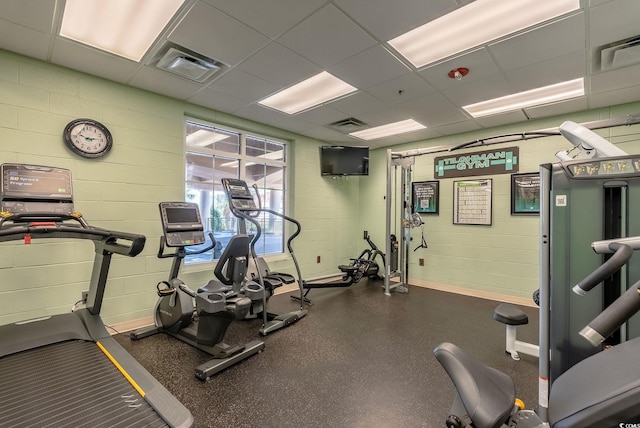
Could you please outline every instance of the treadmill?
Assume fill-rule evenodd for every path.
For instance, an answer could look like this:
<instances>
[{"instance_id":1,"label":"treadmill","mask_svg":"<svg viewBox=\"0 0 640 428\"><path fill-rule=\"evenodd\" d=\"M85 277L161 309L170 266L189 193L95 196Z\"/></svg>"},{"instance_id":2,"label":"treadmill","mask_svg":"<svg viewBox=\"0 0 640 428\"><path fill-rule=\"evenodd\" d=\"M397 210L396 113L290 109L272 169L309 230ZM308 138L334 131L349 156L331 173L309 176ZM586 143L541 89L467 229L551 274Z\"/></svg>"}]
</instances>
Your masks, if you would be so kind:
<instances>
[{"instance_id":1,"label":"treadmill","mask_svg":"<svg viewBox=\"0 0 640 428\"><path fill-rule=\"evenodd\" d=\"M74 208L70 170L60 168L19 164L2 164L0 196L0 242L17 241L30 244L32 240L52 238L92 240L95 250L94 263L85 307L69 313L51 315L0 326L0 426L113 427L190 427L194 425L192 414L116 342L107 331L100 315L112 254L135 257L144 249L145 236L91 227Z\"/></svg>"}]
</instances>

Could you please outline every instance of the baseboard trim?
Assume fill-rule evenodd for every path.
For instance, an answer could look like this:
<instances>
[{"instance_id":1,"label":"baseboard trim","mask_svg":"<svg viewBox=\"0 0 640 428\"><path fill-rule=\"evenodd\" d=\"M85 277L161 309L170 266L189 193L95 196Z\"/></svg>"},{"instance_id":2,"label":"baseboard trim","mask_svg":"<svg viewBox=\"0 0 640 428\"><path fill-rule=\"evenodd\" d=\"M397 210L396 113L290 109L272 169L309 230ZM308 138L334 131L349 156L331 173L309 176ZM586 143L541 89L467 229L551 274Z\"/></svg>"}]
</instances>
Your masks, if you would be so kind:
<instances>
[{"instance_id":1,"label":"baseboard trim","mask_svg":"<svg viewBox=\"0 0 640 428\"><path fill-rule=\"evenodd\" d=\"M500 302L516 304L517 305L532 307L537 307L531 298L522 297L499 293L494 293L485 291L435 283L418 279L409 279L409 283L412 285L425 288L473 297Z\"/></svg>"}]
</instances>

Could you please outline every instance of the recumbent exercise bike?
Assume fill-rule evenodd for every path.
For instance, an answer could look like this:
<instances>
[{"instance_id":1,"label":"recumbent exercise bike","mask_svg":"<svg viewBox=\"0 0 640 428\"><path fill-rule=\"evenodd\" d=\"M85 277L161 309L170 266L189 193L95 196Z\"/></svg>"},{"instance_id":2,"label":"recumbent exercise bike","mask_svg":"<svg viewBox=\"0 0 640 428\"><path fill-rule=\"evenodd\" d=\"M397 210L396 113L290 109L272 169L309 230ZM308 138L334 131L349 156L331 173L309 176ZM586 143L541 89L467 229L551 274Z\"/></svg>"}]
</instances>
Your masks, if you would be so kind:
<instances>
[{"instance_id":1,"label":"recumbent exercise bike","mask_svg":"<svg viewBox=\"0 0 640 428\"><path fill-rule=\"evenodd\" d=\"M212 244L201 247L206 242L198 204L183 202L163 202L159 204L164 234L160 239L158 258L174 258L168 280L157 284L158 301L154 311L155 325L132 332L130 337L135 340L164 332L211 355L213 359L195 367L195 375L205 381L215 374L263 350L265 343L256 339L244 345L232 346L222 342L231 321L244 319L248 313L253 299L261 299L264 289L257 283L244 281L249 258L249 238L246 234L233 236L220 257L214 270L216 278L194 292L178 277L180 266L187 255L201 254L214 249L216 242L213 233L208 233ZM165 253L165 246L177 248L173 253ZM201 248L187 250L197 246Z\"/></svg>"}]
</instances>

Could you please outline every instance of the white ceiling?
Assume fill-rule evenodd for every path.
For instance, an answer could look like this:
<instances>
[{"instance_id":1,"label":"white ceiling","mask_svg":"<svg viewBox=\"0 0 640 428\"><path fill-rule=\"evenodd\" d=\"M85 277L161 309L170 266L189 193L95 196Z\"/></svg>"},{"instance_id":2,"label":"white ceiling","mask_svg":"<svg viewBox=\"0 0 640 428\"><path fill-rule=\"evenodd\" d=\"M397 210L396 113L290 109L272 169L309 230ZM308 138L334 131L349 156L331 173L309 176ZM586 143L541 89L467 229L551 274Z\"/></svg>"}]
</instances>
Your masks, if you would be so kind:
<instances>
[{"instance_id":1,"label":"white ceiling","mask_svg":"<svg viewBox=\"0 0 640 428\"><path fill-rule=\"evenodd\" d=\"M458 0L189 0L139 64L57 36L64 0L1 0L0 5L0 48L270 125L333 143L367 145L374 148L527 120L640 100L640 63L604 72L599 70L599 46L640 35L640 0L582 0L582 9L550 23L492 43L419 70L397 57L386 42L396 36L447 13L469 1ZM315 74L324 69L359 89L356 94L292 116L261 106L256 101ZM587 95L578 99L479 119L471 118L460 106L584 76ZM196 83L157 68L149 61L168 41L228 65L204 83ZM327 124L353 116L371 126L412 118L428 126L426 130L365 142L329 128ZM460 81L448 77L448 71L459 67L469 67L470 73ZM628 51L640 61L639 48Z\"/></svg>"}]
</instances>

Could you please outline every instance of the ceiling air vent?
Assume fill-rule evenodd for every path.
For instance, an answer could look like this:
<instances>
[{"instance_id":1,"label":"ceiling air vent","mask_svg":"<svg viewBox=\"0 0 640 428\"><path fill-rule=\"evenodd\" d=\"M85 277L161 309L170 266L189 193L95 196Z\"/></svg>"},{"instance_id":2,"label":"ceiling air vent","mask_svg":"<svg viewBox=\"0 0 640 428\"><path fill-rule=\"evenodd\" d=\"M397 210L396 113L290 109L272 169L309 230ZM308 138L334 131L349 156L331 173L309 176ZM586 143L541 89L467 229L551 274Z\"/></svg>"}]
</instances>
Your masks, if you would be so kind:
<instances>
[{"instance_id":1,"label":"ceiling air vent","mask_svg":"<svg viewBox=\"0 0 640 428\"><path fill-rule=\"evenodd\" d=\"M640 36L636 36L631 38L630 38L605 45L599 48L600 67L600 71L607 71L624 67L637 64L640 64Z\"/></svg>"},{"instance_id":2,"label":"ceiling air vent","mask_svg":"<svg viewBox=\"0 0 640 428\"><path fill-rule=\"evenodd\" d=\"M345 134L357 131L365 128L369 126L369 125L362 121L355 118L352 117L344 119L325 125L329 128Z\"/></svg>"},{"instance_id":3,"label":"ceiling air vent","mask_svg":"<svg viewBox=\"0 0 640 428\"><path fill-rule=\"evenodd\" d=\"M224 67L225 65L213 59L198 54L181 47L175 45L168 48L164 54L157 61L156 67L193 81L202 83Z\"/></svg>"}]
</instances>

